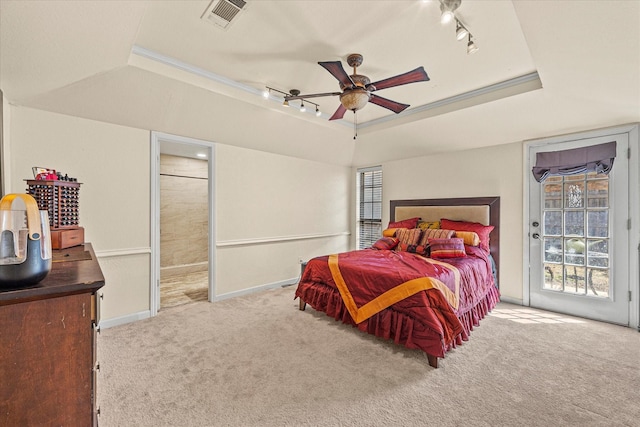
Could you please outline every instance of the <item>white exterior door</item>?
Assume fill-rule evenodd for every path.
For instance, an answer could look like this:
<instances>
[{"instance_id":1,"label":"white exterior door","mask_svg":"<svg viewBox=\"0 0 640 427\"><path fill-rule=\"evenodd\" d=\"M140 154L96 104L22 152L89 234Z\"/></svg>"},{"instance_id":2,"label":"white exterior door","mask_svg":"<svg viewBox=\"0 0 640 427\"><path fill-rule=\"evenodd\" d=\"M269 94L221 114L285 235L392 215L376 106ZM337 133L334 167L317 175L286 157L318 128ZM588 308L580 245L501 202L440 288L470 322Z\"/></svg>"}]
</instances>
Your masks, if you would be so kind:
<instances>
[{"instance_id":1,"label":"white exterior door","mask_svg":"<svg viewBox=\"0 0 640 427\"><path fill-rule=\"evenodd\" d=\"M607 175L593 172L566 176L551 176L539 184L529 172L529 241L530 256L529 285L531 306L558 312L625 325L629 324L629 293L630 289L629 268L629 186L627 152L629 145L627 133L609 136L533 146L529 147L529 171L535 165L536 153L571 149L615 141L617 151L612 171Z\"/></svg>"}]
</instances>

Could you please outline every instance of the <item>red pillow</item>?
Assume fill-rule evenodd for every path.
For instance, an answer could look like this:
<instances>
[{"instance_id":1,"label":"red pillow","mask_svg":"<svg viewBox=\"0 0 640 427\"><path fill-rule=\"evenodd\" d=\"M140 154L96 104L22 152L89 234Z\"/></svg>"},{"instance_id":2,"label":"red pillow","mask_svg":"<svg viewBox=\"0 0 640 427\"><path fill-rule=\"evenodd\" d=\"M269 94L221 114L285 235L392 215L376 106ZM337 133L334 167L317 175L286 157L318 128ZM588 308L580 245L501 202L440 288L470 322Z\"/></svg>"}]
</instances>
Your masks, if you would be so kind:
<instances>
[{"instance_id":1,"label":"red pillow","mask_svg":"<svg viewBox=\"0 0 640 427\"><path fill-rule=\"evenodd\" d=\"M398 244L399 243L399 239L392 237L382 237L382 238L376 241L372 246L372 248L380 250L391 250L395 248Z\"/></svg>"},{"instance_id":2,"label":"red pillow","mask_svg":"<svg viewBox=\"0 0 640 427\"><path fill-rule=\"evenodd\" d=\"M451 238L449 239L428 239L430 250L430 256L433 258L452 258L465 257L466 253L463 238Z\"/></svg>"},{"instance_id":3,"label":"red pillow","mask_svg":"<svg viewBox=\"0 0 640 427\"><path fill-rule=\"evenodd\" d=\"M387 229L394 228L407 228L411 229L417 227L417 224L420 219L419 217L413 217L415 218L406 219L401 221L393 222L389 222Z\"/></svg>"},{"instance_id":4,"label":"red pillow","mask_svg":"<svg viewBox=\"0 0 640 427\"><path fill-rule=\"evenodd\" d=\"M471 231L477 233L480 239L480 247L484 249L488 252L490 251L490 233L495 227L491 225L486 226L482 224L474 222L456 221L442 218L441 221L441 228L446 229L450 229L458 231Z\"/></svg>"}]
</instances>

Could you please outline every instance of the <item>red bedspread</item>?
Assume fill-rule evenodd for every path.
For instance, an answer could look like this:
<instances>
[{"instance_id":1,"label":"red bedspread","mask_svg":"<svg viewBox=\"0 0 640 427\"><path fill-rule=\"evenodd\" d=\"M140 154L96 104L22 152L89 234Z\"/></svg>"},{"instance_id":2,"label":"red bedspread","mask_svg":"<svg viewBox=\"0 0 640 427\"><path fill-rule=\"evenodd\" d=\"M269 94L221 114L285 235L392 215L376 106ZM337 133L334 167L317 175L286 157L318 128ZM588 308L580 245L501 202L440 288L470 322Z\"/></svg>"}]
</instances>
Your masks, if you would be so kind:
<instances>
[{"instance_id":1,"label":"red bedspread","mask_svg":"<svg viewBox=\"0 0 640 427\"><path fill-rule=\"evenodd\" d=\"M329 256L317 257L308 262L295 294L315 309L321 311L338 320L354 325L363 331L385 338L390 339L409 348L419 348L432 355L442 357L447 350L466 339L473 326L497 303L499 295L493 284L491 265L486 252L478 248L466 247L468 257L446 259L447 265L437 261L432 262L418 255L406 252L367 249L339 254L333 257L333 273ZM345 283L356 307L365 312L367 304L386 295L405 292L410 295L388 307L383 304L372 313L356 313L349 303L345 305L341 292L345 293ZM424 283L426 277L431 277L436 286L425 286L425 290L412 289L409 293L399 285L410 281ZM344 282L340 291L335 277ZM451 296L456 295L457 308ZM459 284L455 283L458 272ZM336 275L336 264L340 274Z\"/></svg>"}]
</instances>

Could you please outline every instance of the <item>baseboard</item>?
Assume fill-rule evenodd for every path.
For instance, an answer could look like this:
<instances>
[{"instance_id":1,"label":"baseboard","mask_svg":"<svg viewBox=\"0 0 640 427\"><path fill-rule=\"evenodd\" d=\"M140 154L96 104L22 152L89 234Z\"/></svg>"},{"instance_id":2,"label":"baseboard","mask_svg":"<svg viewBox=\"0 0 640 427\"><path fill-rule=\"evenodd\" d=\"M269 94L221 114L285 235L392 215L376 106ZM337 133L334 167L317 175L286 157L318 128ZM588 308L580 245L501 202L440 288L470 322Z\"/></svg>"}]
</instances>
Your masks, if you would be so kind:
<instances>
[{"instance_id":1,"label":"baseboard","mask_svg":"<svg viewBox=\"0 0 640 427\"><path fill-rule=\"evenodd\" d=\"M523 305L523 301L524 300L515 298L504 296L501 295L500 297L500 301L503 302L521 306Z\"/></svg>"},{"instance_id":2,"label":"baseboard","mask_svg":"<svg viewBox=\"0 0 640 427\"><path fill-rule=\"evenodd\" d=\"M105 320L101 320L99 326L105 329L112 327L134 322L136 321L145 319L150 317L150 310L145 310L147 311L143 311L122 316Z\"/></svg>"},{"instance_id":3,"label":"baseboard","mask_svg":"<svg viewBox=\"0 0 640 427\"><path fill-rule=\"evenodd\" d=\"M288 279L281 281L266 284L250 288L232 292L222 294L214 296L214 302L249 294L266 290L271 289L282 287L294 284L298 282L299 277L295 277L297 278Z\"/></svg>"}]
</instances>

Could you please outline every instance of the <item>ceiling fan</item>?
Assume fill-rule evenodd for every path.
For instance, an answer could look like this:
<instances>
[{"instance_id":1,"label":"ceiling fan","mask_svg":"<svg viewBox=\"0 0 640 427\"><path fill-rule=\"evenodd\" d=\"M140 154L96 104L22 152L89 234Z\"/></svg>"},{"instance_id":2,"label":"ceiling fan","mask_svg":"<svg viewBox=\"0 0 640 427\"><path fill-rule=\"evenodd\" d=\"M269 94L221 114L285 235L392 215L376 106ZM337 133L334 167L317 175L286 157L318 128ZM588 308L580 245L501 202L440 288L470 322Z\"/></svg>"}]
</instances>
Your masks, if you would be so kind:
<instances>
[{"instance_id":1,"label":"ceiling fan","mask_svg":"<svg viewBox=\"0 0 640 427\"><path fill-rule=\"evenodd\" d=\"M347 57L347 64L353 68L353 75L348 75L340 61L317 62L328 71L339 81L341 92L334 92L302 95L296 90L292 90L290 95L285 95L285 101L330 96L339 96L341 104L329 120L342 119L347 110L355 112L361 109L369 102L388 109L397 114L405 110L411 105L390 100L372 93L379 90L411 83L430 80L427 74L422 66L411 71L372 83L367 76L358 74L356 68L362 64L364 57L360 54L352 54Z\"/></svg>"}]
</instances>

